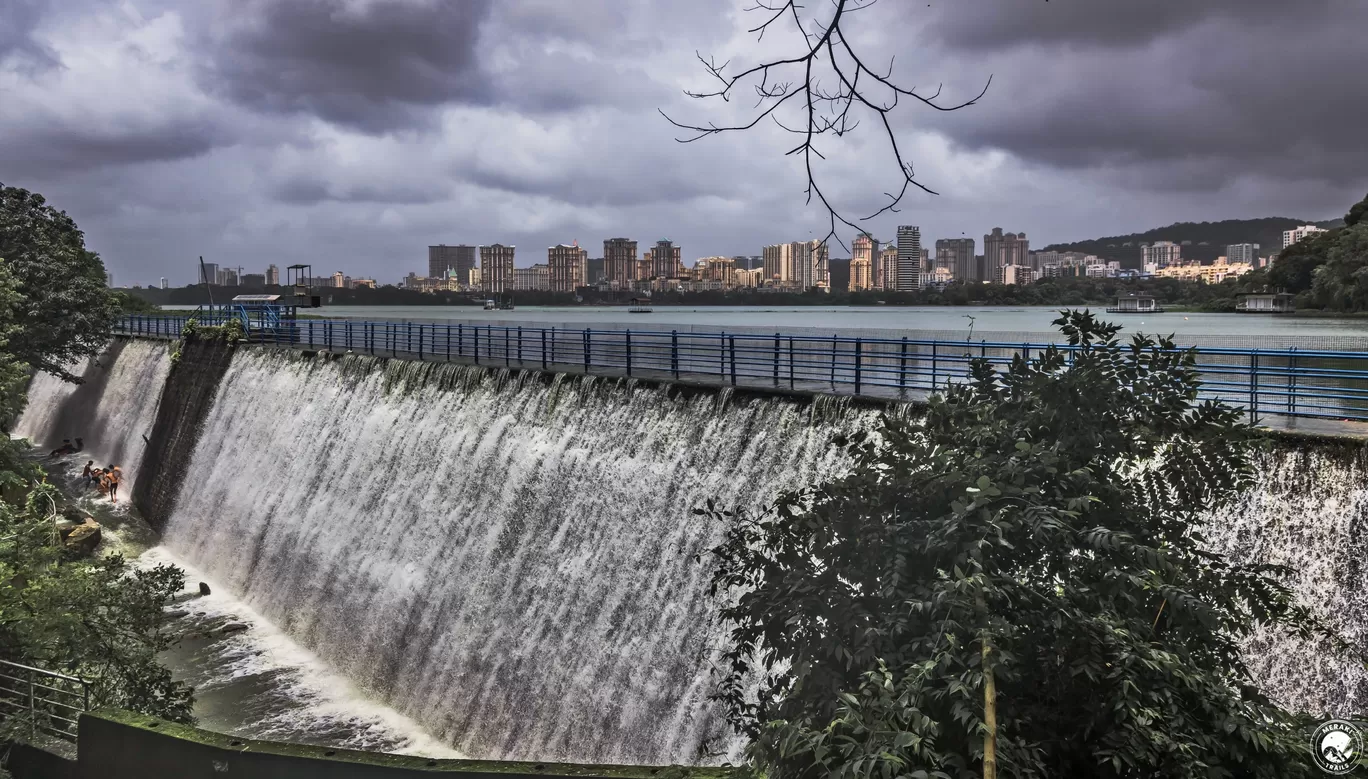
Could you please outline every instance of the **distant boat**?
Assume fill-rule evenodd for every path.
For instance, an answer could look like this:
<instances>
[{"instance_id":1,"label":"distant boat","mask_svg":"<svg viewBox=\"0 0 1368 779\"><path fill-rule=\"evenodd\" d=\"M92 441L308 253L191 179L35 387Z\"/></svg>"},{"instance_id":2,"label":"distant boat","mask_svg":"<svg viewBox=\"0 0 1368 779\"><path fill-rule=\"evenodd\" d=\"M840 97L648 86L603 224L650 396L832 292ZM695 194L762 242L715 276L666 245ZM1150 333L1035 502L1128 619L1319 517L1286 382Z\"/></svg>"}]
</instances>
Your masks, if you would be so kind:
<instances>
[{"instance_id":1,"label":"distant boat","mask_svg":"<svg viewBox=\"0 0 1368 779\"><path fill-rule=\"evenodd\" d=\"M496 304L494 300L485 300L483 306L484 310L496 310Z\"/></svg>"}]
</instances>

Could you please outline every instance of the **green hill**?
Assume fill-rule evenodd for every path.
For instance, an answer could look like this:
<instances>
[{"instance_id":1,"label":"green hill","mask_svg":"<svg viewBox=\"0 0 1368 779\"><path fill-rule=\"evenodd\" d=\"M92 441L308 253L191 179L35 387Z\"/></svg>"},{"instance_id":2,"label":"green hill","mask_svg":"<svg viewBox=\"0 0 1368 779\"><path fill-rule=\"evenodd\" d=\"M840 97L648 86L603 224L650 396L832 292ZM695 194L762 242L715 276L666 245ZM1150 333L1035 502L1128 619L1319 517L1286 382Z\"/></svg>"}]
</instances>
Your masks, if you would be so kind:
<instances>
[{"instance_id":1,"label":"green hill","mask_svg":"<svg viewBox=\"0 0 1368 779\"><path fill-rule=\"evenodd\" d=\"M1225 254L1227 245L1247 242L1260 244L1261 255L1278 252L1282 247L1282 232L1302 225L1311 224L1326 228L1341 226L1344 219L1313 221L1283 217L1268 217L1258 219L1217 221L1213 222L1181 222L1140 233L1056 244L1045 247L1044 251L1078 251L1121 262L1124 267L1139 267L1142 261L1141 244L1165 240L1184 244L1182 252L1184 259L1195 259L1208 263Z\"/></svg>"}]
</instances>

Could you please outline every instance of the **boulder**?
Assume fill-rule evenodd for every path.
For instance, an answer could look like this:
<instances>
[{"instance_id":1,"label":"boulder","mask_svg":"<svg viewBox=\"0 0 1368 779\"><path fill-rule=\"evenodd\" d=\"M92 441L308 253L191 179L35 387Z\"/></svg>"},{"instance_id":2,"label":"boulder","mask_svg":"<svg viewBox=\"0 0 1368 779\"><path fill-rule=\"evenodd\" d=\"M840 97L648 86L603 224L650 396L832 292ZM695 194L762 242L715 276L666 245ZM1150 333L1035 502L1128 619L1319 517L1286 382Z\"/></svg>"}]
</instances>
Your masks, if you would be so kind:
<instances>
[{"instance_id":1,"label":"boulder","mask_svg":"<svg viewBox=\"0 0 1368 779\"><path fill-rule=\"evenodd\" d=\"M211 594L211 590L208 584L204 582L200 582L198 586L200 595L203 596L207 596Z\"/></svg>"},{"instance_id":2,"label":"boulder","mask_svg":"<svg viewBox=\"0 0 1368 779\"><path fill-rule=\"evenodd\" d=\"M248 630L248 625L234 622L223 625L218 631L220 635L227 635Z\"/></svg>"},{"instance_id":3,"label":"boulder","mask_svg":"<svg viewBox=\"0 0 1368 779\"><path fill-rule=\"evenodd\" d=\"M66 549L79 556L88 556L94 553L101 539L101 526L89 518L86 522L71 529L63 542Z\"/></svg>"}]
</instances>

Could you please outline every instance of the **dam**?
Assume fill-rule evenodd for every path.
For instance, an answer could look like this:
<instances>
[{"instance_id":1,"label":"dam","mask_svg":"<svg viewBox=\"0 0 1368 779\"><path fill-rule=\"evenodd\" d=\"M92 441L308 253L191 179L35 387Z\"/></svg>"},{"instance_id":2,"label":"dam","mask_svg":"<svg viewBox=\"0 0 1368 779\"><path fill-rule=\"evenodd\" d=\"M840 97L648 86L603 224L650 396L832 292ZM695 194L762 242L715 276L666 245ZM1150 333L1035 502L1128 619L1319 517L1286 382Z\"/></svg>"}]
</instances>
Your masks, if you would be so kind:
<instances>
[{"instance_id":1,"label":"dam","mask_svg":"<svg viewBox=\"0 0 1368 779\"><path fill-rule=\"evenodd\" d=\"M123 461L146 518L162 535L150 558L178 562L209 581L235 614L248 614L311 669L351 691L329 699L328 738L352 746L451 751L476 758L655 764L718 764L736 757L738 745L709 697L723 626L715 623L706 564L696 560L723 531L691 510L707 500L751 505L844 467L834 436L873 425L880 413L916 413L912 406L863 404L832 397L799 398L724 388L707 390L625 377L570 376L563 373L206 343L176 353L167 341L121 339L83 371L87 382L76 389L39 375L30 386L30 405L14 431L46 446L85 431L91 457ZM1368 531L1368 455L1357 441L1283 436L1261 451L1259 483L1243 503L1216 516L1212 544L1239 558L1290 565L1301 599L1359 645L1368 640L1363 618L1368 571L1362 563ZM1275 697L1293 708L1344 713L1363 710L1368 688L1364 670L1332 660L1316 646L1278 635L1257 635L1247 648L1249 660ZM309 738L307 702L293 724L269 723L269 712L236 723L247 736L282 728Z\"/></svg>"}]
</instances>

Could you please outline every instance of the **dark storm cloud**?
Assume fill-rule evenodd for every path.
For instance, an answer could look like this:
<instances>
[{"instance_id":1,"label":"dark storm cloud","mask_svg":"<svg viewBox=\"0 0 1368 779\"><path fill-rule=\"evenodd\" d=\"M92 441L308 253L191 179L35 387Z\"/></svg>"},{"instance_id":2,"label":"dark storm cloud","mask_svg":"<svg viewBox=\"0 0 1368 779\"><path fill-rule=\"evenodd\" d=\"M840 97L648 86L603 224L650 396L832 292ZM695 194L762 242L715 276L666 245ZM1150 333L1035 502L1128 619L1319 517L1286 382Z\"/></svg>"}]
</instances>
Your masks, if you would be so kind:
<instances>
[{"instance_id":1,"label":"dark storm cloud","mask_svg":"<svg viewBox=\"0 0 1368 779\"><path fill-rule=\"evenodd\" d=\"M32 34L45 13L47 6L44 0L4 0L0 5L0 67L14 67L24 71L28 71L56 66L59 62L54 54L45 46L33 39Z\"/></svg>"},{"instance_id":2,"label":"dark storm cloud","mask_svg":"<svg viewBox=\"0 0 1368 779\"><path fill-rule=\"evenodd\" d=\"M1015 0L1008 2L941 1L935 8L929 30L932 37L954 48L985 49L1046 44L1071 44L1108 46L1141 44L1156 37L1209 21L1242 24L1250 22L1279 25L1326 13L1332 6L1358 4L1360 0ZM912 8L909 16L915 24L920 9Z\"/></svg>"},{"instance_id":3,"label":"dark storm cloud","mask_svg":"<svg viewBox=\"0 0 1368 779\"><path fill-rule=\"evenodd\" d=\"M204 69L203 80L209 89L223 92L238 103L266 112L310 114L337 124L372 133L405 127L421 121L422 110L453 102L487 102L490 94L480 68L477 44L480 26L490 8L489 0L373 0L364 3L345 0L268 0L245 5L237 23L216 42Z\"/></svg>"},{"instance_id":4,"label":"dark storm cloud","mask_svg":"<svg viewBox=\"0 0 1368 779\"><path fill-rule=\"evenodd\" d=\"M12 173L27 176L41 176L90 171L107 166L121 166L182 159L202 155L227 139L224 128L204 120L169 118L153 126L113 127L97 123L48 124L30 131L10 134L0 146L0 167Z\"/></svg>"},{"instance_id":5,"label":"dark storm cloud","mask_svg":"<svg viewBox=\"0 0 1368 779\"><path fill-rule=\"evenodd\" d=\"M1197 188L1199 175L1212 191L1248 174L1280 178L1315 178L1337 186L1362 181L1368 166L1368 151L1361 142L1368 119L1368 51L1360 37L1368 25L1368 2L1319 0L1288 4L1256 0L1120 4L1054 0L1048 3L1010 4L991 16L975 16L967 2L945 12L929 29L944 34L946 46L974 52L976 69L995 72L993 87L979 108L950 116L945 129L956 142L975 149L997 148L1059 169L1107 168L1132 174L1138 184L1164 189L1167 175Z\"/></svg>"}]
</instances>

